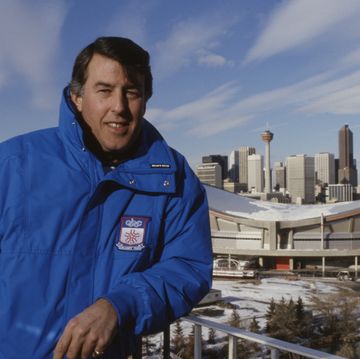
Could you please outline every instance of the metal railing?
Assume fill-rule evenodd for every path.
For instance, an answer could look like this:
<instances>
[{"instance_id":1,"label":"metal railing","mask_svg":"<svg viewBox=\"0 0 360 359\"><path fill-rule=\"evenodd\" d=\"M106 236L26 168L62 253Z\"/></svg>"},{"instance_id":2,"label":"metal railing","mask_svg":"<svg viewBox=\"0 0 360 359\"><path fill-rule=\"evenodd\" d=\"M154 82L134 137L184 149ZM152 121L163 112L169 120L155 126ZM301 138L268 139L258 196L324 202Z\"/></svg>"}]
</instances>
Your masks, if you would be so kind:
<instances>
[{"instance_id":1,"label":"metal railing","mask_svg":"<svg viewBox=\"0 0 360 359\"><path fill-rule=\"evenodd\" d=\"M248 331L248 330L237 328L224 324L193 316L182 317L181 320L192 323L194 326L194 359L202 359L202 327L212 328L213 329L224 333L228 335L228 359L237 359L237 339L241 339L262 345L270 350L271 355L271 359L278 359L281 352L296 354L306 358L319 359L345 359L342 357L330 354L298 345ZM164 359L170 359L170 330L164 331L164 352L163 350Z\"/></svg>"}]
</instances>

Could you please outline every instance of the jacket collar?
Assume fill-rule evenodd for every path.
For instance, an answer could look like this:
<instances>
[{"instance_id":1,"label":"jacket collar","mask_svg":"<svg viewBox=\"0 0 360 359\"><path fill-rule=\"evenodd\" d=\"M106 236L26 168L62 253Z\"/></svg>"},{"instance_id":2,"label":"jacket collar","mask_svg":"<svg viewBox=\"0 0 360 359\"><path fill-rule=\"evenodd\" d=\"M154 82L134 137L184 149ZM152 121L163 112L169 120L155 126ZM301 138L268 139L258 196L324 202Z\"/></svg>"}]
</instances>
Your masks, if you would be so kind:
<instances>
[{"instance_id":1,"label":"jacket collar","mask_svg":"<svg viewBox=\"0 0 360 359\"><path fill-rule=\"evenodd\" d=\"M115 181L124 186L129 188L147 192L157 192L174 193L176 190L175 175L177 168L172 149L167 144L155 127L143 118L143 120L140 144L133 157L120 164L103 178L103 181L110 180ZM83 131L76 118L76 113L70 98L69 88L66 87L63 92L60 108L59 125L59 129L62 137L65 141L79 157L83 158L92 154L88 153L83 140Z\"/></svg>"}]
</instances>

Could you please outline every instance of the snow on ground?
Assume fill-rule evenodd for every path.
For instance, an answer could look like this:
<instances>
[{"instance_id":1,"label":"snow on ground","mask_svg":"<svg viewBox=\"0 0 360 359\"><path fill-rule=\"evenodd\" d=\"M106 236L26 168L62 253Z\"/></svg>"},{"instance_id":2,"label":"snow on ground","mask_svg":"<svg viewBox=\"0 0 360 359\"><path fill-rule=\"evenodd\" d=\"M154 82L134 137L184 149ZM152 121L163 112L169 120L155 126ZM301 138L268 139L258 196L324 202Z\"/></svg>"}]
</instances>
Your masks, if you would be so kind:
<instances>
[{"instance_id":1,"label":"snow on ground","mask_svg":"<svg viewBox=\"0 0 360 359\"><path fill-rule=\"evenodd\" d=\"M222 280L214 279L213 284L213 288L221 290L223 299L225 303L230 303L236 306L241 320L250 320L255 316L261 328L266 324L264 317L272 298L278 303L283 296L287 302L291 297L295 303L300 296L303 300L305 307L311 304L311 296L316 295L335 293L338 291L337 282L324 282L318 279L310 280L289 280L277 277L270 277L255 281L243 280ZM220 304L214 304L209 306L196 308L192 313L206 319L217 322L223 323L227 323L231 316L233 309L227 308ZM185 336L191 335L192 324L186 322L182 322L183 332ZM152 341L159 348L162 341L162 333L152 337ZM202 328L202 333L205 340L208 338L208 328ZM227 335L217 332L217 341ZM171 332L174 333L175 326L171 325Z\"/></svg>"},{"instance_id":2,"label":"snow on ground","mask_svg":"<svg viewBox=\"0 0 360 359\"><path fill-rule=\"evenodd\" d=\"M236 306L241 319L252 319L255 315L261 327L265 325L265 320L264 316L268 308L270 302L272 298L278 303L282 297L288 302L291 297L295 303L300 296L306 306L310 304L312 295L316 295L333 293L338 290L336 284L318 281L288 280L283 278L271 277L273 278L264 278L258 281L232 280L214 280L213 284L213 288L221 290L224 302L229 302ZM224 315L215 317L202 315L206 319L218 321L225 323L229 320L233 309L225 309ZM211 308L218 308L214 304Z\"/></svg>"}]
</instances>

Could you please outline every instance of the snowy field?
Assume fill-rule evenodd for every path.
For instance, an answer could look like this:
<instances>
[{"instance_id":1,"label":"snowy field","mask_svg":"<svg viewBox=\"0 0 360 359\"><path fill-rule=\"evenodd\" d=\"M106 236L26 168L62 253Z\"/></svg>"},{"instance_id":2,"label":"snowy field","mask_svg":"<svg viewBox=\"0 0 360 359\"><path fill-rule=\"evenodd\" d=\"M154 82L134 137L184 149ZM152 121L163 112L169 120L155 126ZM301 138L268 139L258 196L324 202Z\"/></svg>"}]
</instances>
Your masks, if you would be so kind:
<instances>
[{"instance_id":1,"label":"snowy field","mask_svg":"<svg viewBox=\"0 0 360 359\"><path fill-rule=\"evenodd\" d=\"M291 297L295 303L300 296L306 306L311 303L311 296L316 295L334 293L338 291L337 282L331 282L295 280L289 280L282 278L272 277L274 278L266 278L256 281L232 280L214 280L213 284L213 288L221 290L224 302L229 302L236 305L241 319L250 319L255 316L259 322L261 328L265 323L264 316L267 310L269 303L273 297L276 303L283 297L287 302ZM231 314L232 309L225 309L224 315L215 319L222 322L226 322ZM213 320L215 318L207 317L207 319Z\"/></svg>"},{"instance_id":2,"label":"snowy field","mask_svg":"<svg viewBox=\"0 0 360 359\"><path fill-rule=\"evenodd\" d=\"M272 277L254 281L244 280L214 279L212 288L221 290L223 302L222 303L195 308L191 314L219 323L227 323L232 315L233 309L231 308L236 308L242 322L248 325L254 316L255 316L261 328L265 327L266 322L264 317L272 298L278 303L282 297L288 302L291 297L295 303L298 299L298 296L302 298L305 308L311 306L311 297L332 294L334 294L344 288L352 291L354 287L360 289L360 283L346 283L335 280L324 281L320 279L292 280L276 277ZM187 336L191 334L192 326L190 323L182 321L181 326L183 330L183 334ZM158 348L162 340L162 333L152 337L151 340ZM204 341L208 338L208 332L207 328L203 328L202 333ZM225 340L226 335L221 333L217 332L217 340ZM174 335L175 325L171 325L171 332Z\"/></svg>"}]
</instances>

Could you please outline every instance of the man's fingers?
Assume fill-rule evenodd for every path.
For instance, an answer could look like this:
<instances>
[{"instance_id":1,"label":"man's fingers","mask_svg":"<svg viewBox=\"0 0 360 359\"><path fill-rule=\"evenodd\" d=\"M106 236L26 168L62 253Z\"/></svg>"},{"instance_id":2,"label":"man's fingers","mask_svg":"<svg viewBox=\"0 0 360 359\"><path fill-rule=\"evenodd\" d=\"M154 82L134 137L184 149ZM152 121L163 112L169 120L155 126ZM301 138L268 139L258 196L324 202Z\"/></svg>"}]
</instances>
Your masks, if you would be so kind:
<instances>
[{"instance_id":1,"label":"man's fingers","mask_svg":"<svg viewBox=\"0 0 360 359\"><path fill-rule=\"evenodd\" d=\"M65 332L64 333L59 340L54 350L53 354L53 359L63 359L64 355L66 354L71 341L71 336Z\"/></svg>"},{"instance_id":2,"label":"man's fingers","mask_svg":"<svg viewBox=\"0 0 360 359\"><path fill-rule=\"evenodd\" d=\"M69 359L87 359L92 356L101 357L103 351L107 348L111 341L117 330L117 314L112 305L104 299L100 299L95 303L87 308L85 310L69 321L65 328L64 333L55 348L53 359L61 359L65 356Z\"/></svg>"},{"instance_id":3,"label":"man's fingers","mask_svg":"<svg viewBox=\"0 0 360 359\"><path fill-rule=\"evenodd\" d=\"M93 352L98 348L100 348L101 347L97 346L98 338L93 332L90 332L85 341L82 347L81 356L82 359L87 359L92 356ZM100 352L103 350L99 350Z\"/></svg>"}]
</instances>

